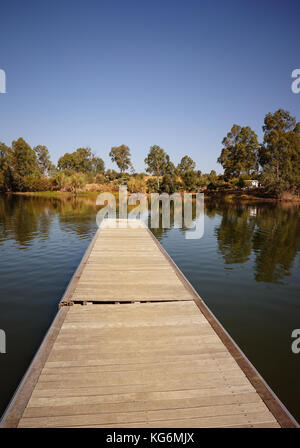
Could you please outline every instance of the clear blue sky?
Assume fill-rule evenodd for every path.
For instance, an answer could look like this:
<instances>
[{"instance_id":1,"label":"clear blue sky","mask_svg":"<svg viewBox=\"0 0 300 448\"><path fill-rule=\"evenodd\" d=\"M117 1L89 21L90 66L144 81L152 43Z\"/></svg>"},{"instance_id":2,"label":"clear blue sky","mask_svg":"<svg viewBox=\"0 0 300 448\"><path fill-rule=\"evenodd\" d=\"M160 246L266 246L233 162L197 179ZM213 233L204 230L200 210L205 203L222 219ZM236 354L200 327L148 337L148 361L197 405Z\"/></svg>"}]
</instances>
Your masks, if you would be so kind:
<instances>
[{"instance_id":1,"label":"clear blue sky","mask_svg":"<svg viewBox=\"0 0 300 448\"><path fill-rule=\"evenodd\" d=\"M144 170L144 159L151 145L156 144L165 149L176 164L184 154L190 154L204 173L213 169L223 172L216 160L220 152L222 139L234 123L251 126L261 136L261 128L265 114L280 107L288 110L300 120L300 94L296 95L291 92L291 71L300 67L300 1L219 1L167 0L79 1L73 0L11 1L1 2L0 49L0 67L7 72L7 94L0 94L0 140L9 143L21 135L30 145L43 144L47 145L55 162L64 152L70 152L81 146L88 146L105 160L107 167L112 167L108 154L110 147L124 143L131 148L133 162L137 171Z\"/></svg>"}]
</instances>

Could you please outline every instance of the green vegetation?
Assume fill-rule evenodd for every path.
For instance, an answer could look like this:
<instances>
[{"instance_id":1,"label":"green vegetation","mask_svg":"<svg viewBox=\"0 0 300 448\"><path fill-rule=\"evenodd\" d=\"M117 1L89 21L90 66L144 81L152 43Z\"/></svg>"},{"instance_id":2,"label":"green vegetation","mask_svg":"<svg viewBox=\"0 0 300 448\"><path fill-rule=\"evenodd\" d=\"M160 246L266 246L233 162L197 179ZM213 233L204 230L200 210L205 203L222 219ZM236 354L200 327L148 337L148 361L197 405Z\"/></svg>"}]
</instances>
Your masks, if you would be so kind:
<instances>
[{"instance_id":1,"label":"green vegetation","mask_svg":"<svg viewBox=\"0 0 300 448\"><path fill-rule=\"evenodd\" d=\"M242 187L247 185L247 180L252 179L258 179L260 183L265 189L266 192L279 196L285 193L300 194L300 122L296 123L296 118L291 116L289 112L279 108L275 113L268 113L265 118L263 127L262 128L264 133L263 142L259 144L255 132L248 127L242 127L234 125L231 130L223 140L223 147L218 162L224 167L224 180Z\"/></svg>"},{"instance_id":2,"label":"green vegetation","mask_svg":"<svg viewBox=\"0 0 300 448\"><path fill-rule=\"evenodd\" d=\"M111 158L112 162L116 163L121 173L125 172L128 168L132 166L131 163L131 158L130 151L129 147L125 145L122 145L118 147L113 147L110 152L109 155Z\"/></svg>"},{"instance_id":3,"label":"green vegetation","mask_svg":"<svg viewBox=\"0 0 300 448\"><path fill-rule=\"evenodd\" d=\"M168 155L159 145L152 145L145 159L146 173L135 173L131 160L130 148L124 145L112 147L109 153L112 162L116 164L119 170L110 169L106 170L103 159L95 155L90 148L81 147L60 157L56 166L52 163L47 146L39 145L32 148L21 138L12 142L11 148L0 142L0 192L11 192L60 191L72 193L76 195L81 192L118 191L119 185L127 184L129 192L160 192L173 193L177 191L222 191L233 193L233 190L252 189L257 196L267 195L275 197L289 198L300 193L300 123L286 111L280 109L273 113L268 113L265 118L263 128L263 142L259 143L256 133L248 126L244 127L234 124L222 142L221 152L218 161L224 169L224 174L218 174L213 170L208 174L196 169L195 161L188 155L184 155L176 167ZM255 188L254 179L259 183L259 188ZM130 173L126 172L130 168Z\"/></svg>"},{"instance_id":4,"label":"green vegetation","mask_svg":"<svg viewBox=\"0 0 300 448\"><path fill-rule=\"evenodd\" d=\"M165 152L163 149L156 145L155 145L150 148L150 150L148 155L144 161L147 166L146 171L152 175L156 176L157 182L157 188L159 191L160 177L167 173L168 169L168 165L170 162L169 156Z\"/></svg>"},{"instance_id":5,"label":"green vegetation","mask_svg":"<svg viewBox=\"0 0 300 448\"><path fill-rule=\"evenodd\" d=\"M57 168L60 170L66 170L84 173L88 173L95 174L104 173L105 169L104 163L102 159L96 156L92 153L90 148L78 148L75 152L71 153L67 153L58 160L58 164Z\"/></svg>"},{"instance_id":6,"label":"green vegetation","mask_svg":"<svg viewBox=\"0 0 300 448\"><path fill-rule=\"evenodd\" d=\"M237 125L233 125L232 129L222 141L223 147L220 157L218 158L218 162L224 167L224 179L228 180L232 178L238 177L242 174L246 174L250 177L258 169L257 155L259 148L258 138L254 131L249 127L241 127Z\"/></svg>"}]
</instances>

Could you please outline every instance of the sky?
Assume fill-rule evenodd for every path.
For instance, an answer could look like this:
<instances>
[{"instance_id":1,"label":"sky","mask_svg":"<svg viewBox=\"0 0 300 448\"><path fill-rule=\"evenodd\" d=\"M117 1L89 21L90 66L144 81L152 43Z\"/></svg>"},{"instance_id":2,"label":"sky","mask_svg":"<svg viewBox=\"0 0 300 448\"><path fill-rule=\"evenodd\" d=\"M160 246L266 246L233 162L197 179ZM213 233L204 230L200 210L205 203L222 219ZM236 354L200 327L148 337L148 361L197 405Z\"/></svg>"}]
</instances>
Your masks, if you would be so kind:
<instances>
[{"instance_id":1,"label":"sky","mask_svg":"<svg viewBox=\"0 0 300 448\"><path fill-rule=\"evenodd\" d=\"M300 1L252 1L134 0L84 1L70 0L32 1L0 0L0 68L6 72L7 93L0 95L0 140L8 144L21 136L32 146L42 144L48 147L54 163L61 155L87 145L104 160L107 168L114 167L108 156L111 147L125 144L130 147L135 171L145 171L144 160L151 145L160 145L168 154L176 165L186 153L196 161L197 168L206 173L213 169L222 173L222 167L216 162L222 147L222 140L234 123L252 128L262 138L262 126L265 115L280 108L288 110L300 121L300 94L294 94L291 89L291 72L300 66Z\"/></svg>"}]
</instances>

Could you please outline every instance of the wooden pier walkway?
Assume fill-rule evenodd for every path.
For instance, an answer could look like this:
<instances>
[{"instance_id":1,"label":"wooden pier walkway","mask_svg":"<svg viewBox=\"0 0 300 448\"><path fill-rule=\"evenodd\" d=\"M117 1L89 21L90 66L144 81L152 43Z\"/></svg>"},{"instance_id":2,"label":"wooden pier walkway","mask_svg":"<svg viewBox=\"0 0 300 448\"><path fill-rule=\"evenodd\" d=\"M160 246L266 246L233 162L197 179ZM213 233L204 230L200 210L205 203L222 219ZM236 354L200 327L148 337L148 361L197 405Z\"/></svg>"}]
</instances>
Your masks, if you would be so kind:
<instances>
[{"instance_id":1,"label":"wooden pier walkway","mask_svg":"<svg viewBox=\"0 0 300 448\"><path fill-rule=\"evenodd\" d=\"M57 316L3 418L1 427L143 427L147 428L206 427L296 427L297 423L259 375L147 228L138 220L134 229L128 226L132 222L116 221L116 228L111 228L107 219L99 229L75 274L61 302Z\"/></svg>"}]
</instances>

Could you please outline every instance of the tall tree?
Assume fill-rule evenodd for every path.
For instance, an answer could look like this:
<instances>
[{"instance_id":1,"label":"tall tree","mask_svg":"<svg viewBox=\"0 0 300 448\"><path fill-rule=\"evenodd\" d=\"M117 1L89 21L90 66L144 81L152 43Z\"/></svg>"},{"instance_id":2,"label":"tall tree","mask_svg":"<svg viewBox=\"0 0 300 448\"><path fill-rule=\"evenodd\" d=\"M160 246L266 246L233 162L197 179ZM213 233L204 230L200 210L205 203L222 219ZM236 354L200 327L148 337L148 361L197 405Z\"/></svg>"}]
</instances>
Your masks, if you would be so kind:
<instances>
[{"instance_id":1,"label":"tall tree","mask_svg":"<svg viewBox=\"0 0 300 448\"><path fill-rule=\"evenodd\" d=\"M0 191L7 191L11 189L12 180L12 176L10 167L9 162L10 153L11 149L6 145L4 143L0 142Z\"/></svg>"},{"instance_id":2,"label":"tall tree","mask_svg":"<svg viewBox=\"0 0 300 448\"><path fill-rule=\"evenodd\" d=\"M92 171L92 160L94 156L92 153L91 149L88 147L80 147L75 151L74 156L75 166L75 170L78 172L86 173Z\"/></svg>"},{"instance_id":3,"label":"tall tree","mask_svg":"<svg viewBox=\"0 0 300 448\"><path fill-rule=\"evenodd\" d=\"M157 185L159 189L159 178L165 174L173 174L172 171L174 172L175 168L171 161L169 157L164 150L157 145L153 145L155 146L150 147L150 151L144 161L147 166L146 171L151 174L157 177Z\"/></svg>"},{"instance_id":4,"label":"tall tree","mask_svg":"<svg viewBox=\"0 0 300 448\"><path fill-rule=\"evenodd\" d=\"M264 135L264 140L259 152L259 162L263 169L263 180L268 187L273 190L278 192L287 190L300 191L300 122L296 123L296 118L291 116L289 112L279 108L275 113L268 113L265 118L263 127Z\"/></svg>"},{"instance_id":5,"label":"tall tree","mask_svg":"<svg viewBox=\"0 0 300 448\"><path fill-rule=\"evenodd\" d=\"M123 145L115 147L112 147L110 152L109 155L111 158L112 162L116 163L121 173L122 173L130 167L131 167L131 159L130 148L127 146L123 144Z\"/></svg>"},{"instance_id":6,"label":"tall tree","mask_svg":"<svg viewBox=\"0 0 300 448\"><path fill-rule=\"evenodd\" d=\"M58 169L63 170L69 170L77 172L86 173L90 173L92 172L96 174L104 172L104 163L102 159L94 154L89 147L81 147L72 153L65 153L58 161Z\"/></svg>"},{"instance_id":7,"label":"tall tree","mask_svg":"<svg viewBox=\"0 0 300 448\"><path fill-rule=\"evenodd\" d=\"M258 166L257 159L257 155L259 148L258 138L255 132L249 127L242 127L235 124L222 142L223 146L221 153L217 161L224 167L224 175L227 179L240 176L242 174L247 174L249 175L257 170Z\"/></svg>"},{"instance_id":8,"label":"tall tree","mask_svg":"<svg viewBox=\"0 0 300 448\"><path fill-rule=\"evenodd\" d=\"M9 163L12 170L13 184L14 190L21 191L24 189L24 181L25 177L30 176L40 176L40 171L35 151L21 138L17 140L12 142L12 148L10 154L10 158Z\"/></svg>"},{"instance_id":9,"label":"tall tree","mask_svg":"<svg viewBox=\"0 0 300 448\"><path fill-rule=\"evenodd\" d=\"M54 172L55 168L54 164L51 162L50 155L49 151L47 147L42 145L38 145L33 148L36 154L38 163L40 168L40 171L43 176L47 176L52 174Z\"/></svg>"},{"instance_id":10,"label":"tall tree","mask_svg":"<svg viewBox=\"0 0 300 448\"><path fill-rule=\"evenodd\" d=\"M104 162L102 158L96 156L92 158L92 171L96 174L104 174L105 170L105 166Z\"/></svg>"},{"instance_id":11,"label":"tall tree","mask_svg":"<svg viewBox=\"0 0 300 448\"><path fill-rule=\"evenodd\" d=\"M64 155L60 157L58 161L57 166L59 170L75 170L76 164L74 156L74 153L65 153Z\"/></svg>"},{"instance_id":12,"label":"tall tree","mask_svg":"<svg viewBox=\"0 0 300 448\"><path fill-rule=\"evenodd\" d=\"M180 162L177 166L177 170L180 175L181 175L188 171L192 171L195 170L196 165L192 158L186 155L187 156L182 157L181 161Z\"/></svg>"}]
</instances>

